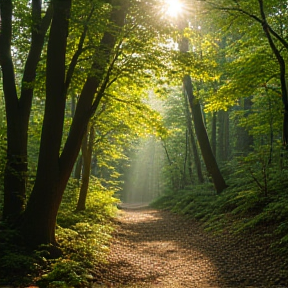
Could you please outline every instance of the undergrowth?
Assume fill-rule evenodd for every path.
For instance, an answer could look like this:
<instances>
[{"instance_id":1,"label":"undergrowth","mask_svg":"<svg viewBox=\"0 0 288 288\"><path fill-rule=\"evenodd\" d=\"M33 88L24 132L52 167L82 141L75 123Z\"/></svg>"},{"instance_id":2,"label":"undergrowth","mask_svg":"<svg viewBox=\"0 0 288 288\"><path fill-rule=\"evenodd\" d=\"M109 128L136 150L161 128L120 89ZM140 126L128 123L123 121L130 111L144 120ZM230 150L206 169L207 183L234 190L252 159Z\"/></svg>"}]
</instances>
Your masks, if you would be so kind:
<instances>
[{"instance_id":1,"label":"undergrowth","mask_svg":"<svg viewBox=\"0 0 288 288\"><path fill-rule=\"evenodd\" d=\"M0 239L1 262L0 263L0 285L10 285L16 287L24 287L31 284L35 284L41 287L53 288L64 287L87 287L90 281L97 277L95 268L106 262L109 241L113 230L111 220L115 213L116 209L114 204L119 200L113 198L113 192L105 190L98 185L92 185L87 202L87 209L82 212L75 212L76 204L79 188L76 182L70 181L65 193L61 207L58 216L56 231L57 240L61 248L62 254L58 259L51 259L49 246L42 245L38 250L32 252L24 249L20 244L21 240L17 235L16 231L7 227L2 223Z\"/></svg>"},{"instance_id":2,"label":"undergrowth","mask_svg":"<svg viewBox=\"0 0 288 288\"><path fill-rule=\"evenodd\" d=\"M280 252L288 255L288 180L285 171L278 173L271 173L267 178L266 191L261 190L261 175L254 174L259 180L257 184L247 171L238 171L234 174L230 174L228 182L229 187L223 191L220 195L216 194L210 184L196 185L177 191L167 191L159 198L154 201L151 205L153 207L171 211L175 213L191 216L201 221L206 230L211 230L218 234L227 228L233 233L243 233L262 228L272 227L269 235L273 237L274 241L271 246L275 248Z\"/></svg>"}]
</instances>

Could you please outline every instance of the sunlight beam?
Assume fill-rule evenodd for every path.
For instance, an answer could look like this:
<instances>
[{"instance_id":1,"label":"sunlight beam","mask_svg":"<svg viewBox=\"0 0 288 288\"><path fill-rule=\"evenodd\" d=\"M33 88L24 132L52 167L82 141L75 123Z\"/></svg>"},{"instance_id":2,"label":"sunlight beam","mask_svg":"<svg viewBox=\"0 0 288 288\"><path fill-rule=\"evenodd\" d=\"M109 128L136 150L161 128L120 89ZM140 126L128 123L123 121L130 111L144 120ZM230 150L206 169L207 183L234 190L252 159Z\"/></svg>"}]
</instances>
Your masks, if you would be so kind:
<instances>
[{"instance_id":1,"label":"sunlight beam","mask_svg":"<svg viewBox=\"0 0 288 288\"><path fill-rule=\"evenodd\" d=\"M178 0L165 0L165 5L167 5L166 12L166 14L170 17L176 18L174 17L176 17L183 12L183 4Z\"/></svg>"}]
</instances>

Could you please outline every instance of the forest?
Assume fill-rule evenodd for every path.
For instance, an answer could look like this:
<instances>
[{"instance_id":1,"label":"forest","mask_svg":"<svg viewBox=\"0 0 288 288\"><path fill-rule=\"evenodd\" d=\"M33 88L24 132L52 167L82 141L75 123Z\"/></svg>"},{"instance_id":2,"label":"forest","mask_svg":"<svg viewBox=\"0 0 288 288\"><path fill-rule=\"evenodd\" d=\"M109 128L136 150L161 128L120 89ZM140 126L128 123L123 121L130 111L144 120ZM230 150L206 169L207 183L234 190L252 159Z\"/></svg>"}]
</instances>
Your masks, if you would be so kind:
<instances>
[{"instance_id":1,"label":"forest","mask_svg":"<svg viewBox=\"0 0 288 288\"><path fill-rule=\"evenodd\" d=\"M256 235L269 246L269 251L282 259L276 276L269 283L253 287L288 287L288 91L286 66L288 62L288 2L283 0L64 0L0 0L0 237L0 287L95 287L104 272L99 267L107 265L107 259L117 228L117 216L125 212L125 204L149 205L150 209L196 221L209 236L231 233L234 238ZM226 287L252 287L235 284ZM101 287L124 287L115 285Z\"/></svg>"}]
</instances>

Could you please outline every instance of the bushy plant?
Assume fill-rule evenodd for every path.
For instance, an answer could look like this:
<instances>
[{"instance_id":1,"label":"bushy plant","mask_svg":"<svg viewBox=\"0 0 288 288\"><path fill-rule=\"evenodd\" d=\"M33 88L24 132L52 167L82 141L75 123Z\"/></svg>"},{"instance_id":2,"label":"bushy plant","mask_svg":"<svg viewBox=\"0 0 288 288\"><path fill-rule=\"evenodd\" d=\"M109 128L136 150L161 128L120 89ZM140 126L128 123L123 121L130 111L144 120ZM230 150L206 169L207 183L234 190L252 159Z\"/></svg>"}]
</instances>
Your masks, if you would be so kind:
<instances>
[{"instance_id":1,"label":"bushy plant","mask_svg":"<svg viewBox=\"0 0 288 288\"><path fill-rule=\"evenodd\" d=\"M154 201L151 205L161 209L167 209L173 212L181 214L189 215L202 221L204 228L216 232L220 232L224 229L230 229L231 232L240 233L255 229L262 226L266 227L269 226L273 227L274 242L272 246L278 249L282 253L288 253L287 245L288 241L288 183L287 171L274 164L268 165L264 171L260 156L257 163L255 157L250 156L240 162L235 159L226 165L226 170L230 169L230 176L227 182L230 186L219 195L212 194L213 188L207 184L196 186L186 187L186 189L175 192L171 191L165 193L159 198Z\"/></svg>"},{"instance_id":2,"label":"bushy plant","mask_svg":"<svg viewBox=\"0 0 288 288\"><path fill-rule=\"evenodd\" d=\"M56 231L57 240L62 250L62 255L59 259L49 260L50 264L44 276L37 282L39 286L51 288L62 287L87 287L89 280L93 279L95 267L106 262L106 256L109 249L109 242L111 238L111 234L113 230L111 220L116 211L115 203L119 200L113 197L114 191L107 190L97 182L93 182L89 189L87 201L87 210L79 212L75 210L79 191L79 187L76 180L70 180L66 190L58 216L58 223Z\"/></svg>"},{"instance_id":3,"label":"bushy plant","mask_svg":"<svg viewBox=\"0 0 288 288\"><path fill-rule=\"evenodd\" d=\"M56 228L56 235L59 246L57 249L61 250L61 257L57 259L51 259L51 247L46 245L41 245L37 251L27 251L21 248L21 240L17 235L17 231L8 227L2 227L0 235L0 250L1 254L0 269L0 285L7 285L22 286L37 282L40 287L58 288L59 287L87 287L88 283L95 275L95 267L100 266L106 262L106 256L109 249L109 243L113 229L111 220L115 214L116 210L115 204L118 200L113 197L114 192L107 189L97 183L91 186L87 203L87 210L80 212L75 211L79 189L78 182L70 179L58 216L58 224Z\"/></svg>"},{"instance_id":4,"label":"bushy plant","mask_svg":"<svg viewBox=\"0 0 288 288\"><path fill-rule=\"evenodd\" d=\"M63 287L61 288L68 287L87 287L88 283L87 273L85 268L83 268L80 262L75 261L68 259L62 259L62 258L51 265L52 270L47 274L42 275L42 279L36 283L41 287L46 287L50 288Z\"/></svg>"},{"instance_id":5,"label":"bushy plant","mask_svg":"<svg viewBox=\"0 0 288 288\"><path fill-rule=\"evenodd\" d=\"M0 259L1 257L0 266L0 285L5 285L10 284L15 286L19 286L31 283L33 279L38 273L40 268L45 266L45 260L40 253L36 253L36 251L29 251L23 248L22 241L15 229L10 228L8 224L3 221L0 226Z\"/></svg>"}]
</instances>

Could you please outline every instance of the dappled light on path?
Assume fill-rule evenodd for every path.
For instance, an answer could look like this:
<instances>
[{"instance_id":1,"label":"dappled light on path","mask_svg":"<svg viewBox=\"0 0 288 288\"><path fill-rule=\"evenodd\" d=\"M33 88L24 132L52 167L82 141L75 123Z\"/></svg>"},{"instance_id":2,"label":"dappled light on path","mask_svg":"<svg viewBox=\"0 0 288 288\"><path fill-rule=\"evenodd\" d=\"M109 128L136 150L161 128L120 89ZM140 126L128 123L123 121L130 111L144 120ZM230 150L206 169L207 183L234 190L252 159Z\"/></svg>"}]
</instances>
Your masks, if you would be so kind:
<instances>
[{"instance_id":1,"label":"dappled light on path","mask_svg":"<svg viewBox=\"0 0 288 288\"><path fill-rule=\"evenodd\" d=\"M220 280L217 269L207 255L200 249L195 241L201 241L202 234L198 234L196 239L192 239L188 232L192 228L189 221L178 221L183 219L178 216L143 208L138 210L132 209L128 209L121 213L120 220L120 225L115 234L115 239L112 244L109 260L110 264L103 276L102 283L107 285L107 287L122 287L118 285L124 284L137 285L129 287L217 287Z\"/></svg>"},{"instance_id":2,"label":"dappled light on path","mask_svg":"<svg viewBox=\"0 0 288 288\"><path fill-rule=\"evenodd\" d=\"M112 243L107 266L99 270L99 278L93 288L102 287L176 287L222 288L229 287L286 287L279 285L274 285L276 279L280 277L269 265L275 260L267 251L267 247L258 240L238 238L227 233L220 236L216 236L203 230L198 222L169 212L153 210L143 204L123 205L124 209L119 212L118 222Z\"/></svg>"},{"instance_id":3,"label":"dappled light on path","mask_svg":"<svg viewBox=\"0 0 288 288\"><path fill-rule=\"evenodd\" d=\"M211 233L205 232L198 222L169 212L153 210L141 203L123 205L118 218L107 266L99 270L99 276L93 287L152 287L176 288L181 287L209 288L254 287L272 287L279 288L284 286L274 284L281 278L279 267L281 263L281 258L277 267L277 260L268 251L268 247L260 238L236 237L227 233L216 236Z\"/></svg>"}]
</instances>

